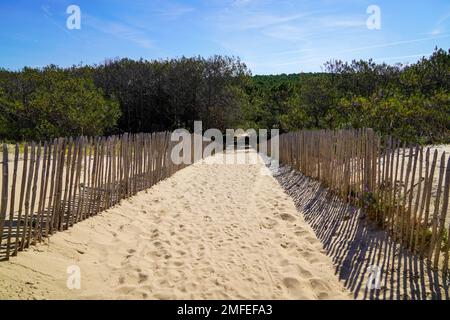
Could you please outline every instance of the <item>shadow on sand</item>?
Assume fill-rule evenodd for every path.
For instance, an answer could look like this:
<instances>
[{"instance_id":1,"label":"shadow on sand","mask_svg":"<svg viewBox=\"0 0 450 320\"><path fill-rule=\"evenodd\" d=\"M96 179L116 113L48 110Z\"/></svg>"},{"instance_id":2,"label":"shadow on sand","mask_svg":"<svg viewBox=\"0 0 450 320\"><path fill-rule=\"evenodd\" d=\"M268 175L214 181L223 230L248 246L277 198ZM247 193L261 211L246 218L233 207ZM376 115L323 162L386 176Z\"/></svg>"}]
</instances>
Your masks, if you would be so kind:
<instances>
[{"instance_id":1,"label":"shadow on sand","mask_svg":"<svg viewBox=\"0 0 450 320\"><path fill-rule=\"evenodd\" d=\"M355 299L398 299L402 300L449 299L449 280L443 280L441 273L429 269L426 263L396 243L382 230L366 219L364 212L344 202L323 187L317 182L286 166L281 166L279 174L275 177L283 188L293 199L298 210L311 226L335 265L338 277L353 294ZM381 271L381 280L379 288L369 289L367 285L374 266Z\"/></svg>"}]
</instances>

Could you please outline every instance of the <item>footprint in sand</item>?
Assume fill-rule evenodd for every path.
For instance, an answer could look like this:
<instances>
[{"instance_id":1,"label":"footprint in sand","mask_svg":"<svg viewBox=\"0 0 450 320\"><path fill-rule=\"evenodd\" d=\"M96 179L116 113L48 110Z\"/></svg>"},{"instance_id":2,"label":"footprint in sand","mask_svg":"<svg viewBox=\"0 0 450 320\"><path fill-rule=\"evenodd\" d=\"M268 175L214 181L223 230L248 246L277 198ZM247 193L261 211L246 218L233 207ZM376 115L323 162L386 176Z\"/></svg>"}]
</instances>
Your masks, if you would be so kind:
<instances>
[{"instance_id":1,"label":"footprint in sand","mask_svg":"<svg viewBox=\"0 0 450 320\"><path fill-rule=\"evenodd\" d=\"M284 259L280 261L280 266L284 267L282 266L288 266L290 263L288 259Z\"/></svg>"},{"instance_id":2,"label":"footprint in sand","mask_svg":"<svg viewBox=\"0 0 450 320\"><path fill-rule=\"evenodd\" d=\"M151 238L154 239L158 237L159 235L159 231L156 229L155 228L152 232Z\"/></svg>"},{"instance_id":3,"label":"footprint in sand","mask_svg":"<svg viewBox=\"0 0 450 320\"><path fill-rule=\"evenodd\" d=\"M323 280L315 278L311 278L313 279L309 279L309 281L311 284L312 288L316 290L320 290L320 292L325 292L330 290L329 286Z\"/></svg>"},{"instance_id":4,"label":"footprint in sand","mask_svg":"<svg viewBox=\"0 0 450 320\"><path fill-rule=\"evenodd\" d=\"M154 246L158 248L162 246L161 242L157 241L156 241L152 244L154 244Z\"/></svg>"},{"instance_id":5,"label":"footprint in sand","mask_svg":"<svg viewBox=\"0 0 450 320\"><path fill-rule=\"evenodd\" d=\"M290 244L289 242L283 242L279 245L282 247L286 249L289 248Z\"/></svg>"},{"instance_id":6,"label":"footprint in sand","mask_svg":"<svg viewBox=\"0 0 450 320\"><path fill-rule=\"evenodd\" d=\"M170 259L172 257L171 254L167 254L163 257L167 260Z\"/></svg>"},{"instance_id":7,"label":"footprint in sand","mask_svg":"<svg viewBox=\"0 0 450 320\"><path fill-rule=\"evenodd\" d=\"M173 262L174 266L179 267L183 266L184 264L184 262L180 261L175 261Z\"/></svg>"},{"instance_id":8,"label":"footprint in sand","mask_svg":"<svg viewBox=\"0 0 450 320\"><path fill-rule=\"evenodd\" d=\"M293 222L297 219L295 217L289 214L285 213L284 213L280 215L280 218L285 221L292 222Z\"/></svg>"},{"instance_id":9,"label":"footprint in sand","mask_svg":"<svg viewBox=\"0 0 450 320\"><path fill-rule=\"evenodd\" d=\"M282 280L283 284L287 289L292 291L296 291L301 289L301 284L299 280L295 278L291 277L287 277Z\"/></svg>"},{"instance_id":10,"label":"footprint in sand","mask_svg":"<svg viewBox=\"0 0 450 320\"><path fill-rule=\"evenodd\" d=\"M138 276L139 276L138 283L142 283L144 282L148 279L148 275L143 273L139 273Z\"/></svg>"},{"instance_id":11,"label":"footprint in sand","mask_svg":"<svg viewBox=\"0 0 450 320\"><path fill-rule=\"evenodd\" d=\"M304 234L308 234L308 231L299 229L299 230L294 232L295 235L300 237L306 235Z\"/></svg>"},{"instance_id":12,"label":"footprint in sand","mask_svg":"<svg viewBox=\"0 0 450 320\"><path fill-rule=\"evenodd\" d=\"M278 223L276 220L266 217L265 219L266 221L261 224L261 226L267 229L271 229L275 227Z\"/></svg>"}]
</instances>

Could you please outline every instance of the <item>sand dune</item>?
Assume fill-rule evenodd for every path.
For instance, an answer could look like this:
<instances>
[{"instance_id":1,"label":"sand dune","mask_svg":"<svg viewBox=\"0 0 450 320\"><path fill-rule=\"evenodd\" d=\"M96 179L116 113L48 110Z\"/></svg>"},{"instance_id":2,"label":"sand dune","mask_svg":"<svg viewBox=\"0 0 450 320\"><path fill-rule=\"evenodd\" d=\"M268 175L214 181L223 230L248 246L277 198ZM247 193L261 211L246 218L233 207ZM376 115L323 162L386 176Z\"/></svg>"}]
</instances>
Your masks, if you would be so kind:
<instances>
[{"instance_id":1,"label":"sand dune","mask_svg":"<svg viewBox=\"0 0 450 320\"><path fill-rule=\"evenodd\" d=\"M52 236L49 244L41 244L0 265L0 298L113 299L344 299L351 297L335 276L331 259L326 256L321 244L310 227L297 212L293 202L273 177L261 174L262 164L229 165L198 163L177 173L172 177L103 213L76 225L69 230ZM67 285L67 266L79 265L81 273L81 289L68 290Z\"/></svg>"}]
</instances>

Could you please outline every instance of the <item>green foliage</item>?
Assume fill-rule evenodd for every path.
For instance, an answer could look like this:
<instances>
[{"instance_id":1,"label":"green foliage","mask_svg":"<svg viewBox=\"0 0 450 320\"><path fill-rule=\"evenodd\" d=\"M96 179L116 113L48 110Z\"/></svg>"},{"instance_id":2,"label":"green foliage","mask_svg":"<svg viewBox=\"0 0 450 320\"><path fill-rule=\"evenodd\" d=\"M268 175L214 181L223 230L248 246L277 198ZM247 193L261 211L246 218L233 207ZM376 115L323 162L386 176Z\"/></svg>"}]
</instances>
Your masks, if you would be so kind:
<instances>
[{"instance_id":1,"label":"green foliage","mask_svg":"<svg viewBox=\"0 0 450 320\"><path fill-rule=\"evenodd\" d=\"M2 111L0 117L0 136L12 140L47 139L58 136L93 135L98 135L111 128L115 125L120 113L119 104L113 99L106 99L101 90L96 87L91 77L74 77L60 69L50 66L42 70L26 69L19 73L8 73L6 77L2 77L3 84L0 93L0 105Z\"/></svg>"},{"instance_id":2,"label":"green foliage","mask_svg":"<svg viewBox=\"0 0 450 320\"><path fill-rule=\"evenodd\" d=\"M332 61L325 64L326 73L267 76L255 76L251 87L247 89L251 106L244 113L247 122L260 126L277 127L286 132L301 129L333 129L370 127L383 135L391 135L404 141L423 144L428 143L450 143L450 51L436 50L430 58L424 58L411 66L377 64L373 61L354 61L347 63L340 61Z\"/></svg>"},{"instance_id":3,"label":"green foliage","mask_svg":"<svg viewBox=\"0 0 450 320\"><path fill-rule=\"evenodd\" d=\"M93 66L76 66L64 69L51 65L42 69L25 68L17 73L0 69L0 138L11 140L47 139L58 136L79 135L95 135L122 132L150 132L183 127L192 130L194 120L203 120L203 128L277 128L284 132L305 129L336 129L370 127L383 135L392 135L404 141L422 143L450 143L450 51L436 49L432 55L410 66L378 64L372 60L351 62L331 61L325 64L325 72L260 76L253 76L240 60L232 57L215 56L208 58L199 57L149 61L124 59L106 61L102 64Z\"/></svg>"},{"instance_id":4,"label":"green foliage","mask_svg":"<svg viewBox=\"0 0 450 320\"><path fill-rule=\"evenodd\" d=\"M199 57L149 61L145 60L134 61L129 59L110 61L91 69L96 85L101 88L107 96L114 96L118 98L122 112L122 116L119 120L118 125L121 130L129 132L151 132L161 130L171 130L182 127L192 130L194 121L202 119L204 128L216 128L223 129L234 126L237 122L241 122L241 111L247 100L247 96L243 90L250 74L245 65L238 59L220 56L214 56L207 59Z\"/></svg>"},{"instance_id":5,"label":"green foliage","mask_svg":"<svg viewBox=\"0 0 450 320\"><path fill-rule=\"evenodd\" d=\"M88 79L74 78L51 83L51 89L44 89L40 88L34 93L30 103L39 113L37 122L35 127L40 137L49 137L59 135L67 136L80 134L83 135L97 135L102 134L104 130L110 129L115 123L120 114L118 102L112 101L109 104L102 95L101 91L95 87L92 79Z\"/></svg>"}]
</instances>

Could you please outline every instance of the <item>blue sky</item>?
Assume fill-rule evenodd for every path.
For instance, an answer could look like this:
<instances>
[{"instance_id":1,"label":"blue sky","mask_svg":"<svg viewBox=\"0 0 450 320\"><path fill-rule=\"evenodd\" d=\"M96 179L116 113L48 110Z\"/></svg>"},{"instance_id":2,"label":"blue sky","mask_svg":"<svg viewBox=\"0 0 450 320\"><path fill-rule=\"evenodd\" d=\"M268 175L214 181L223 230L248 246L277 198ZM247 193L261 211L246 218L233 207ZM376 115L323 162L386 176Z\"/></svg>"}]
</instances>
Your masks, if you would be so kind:
<instances>
[{"instance_id":1,"label":"blue sky","mask_svg":"<svg viewBox=\"0 0 450 320\"><path fill-rule=\"evenodd\" d=\"M348 60L373 58L378 61L410 63L417 61L421 56L430 54L436 46L446 49L450 48L450 0L409 1L403 0L320 0L313 1L295 0L194 0L190 1L160 0L0 0L0 68L17 69L27 66L43 66L51 63L63 66L100 63L107 58L121 57L153 59L200 55L205 56L216 54L239 56L255 74L307 72L321 70L323 63L330 59ZM69 30L66 26L67 15L66 10L73 3L81 8L81 30ZM377 5L381 11L381 30L371 30L367 28L366 22L370 15L366 12L369 5Z\"/></svg>"}]
</instances>

